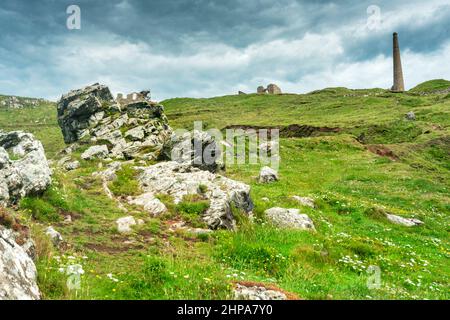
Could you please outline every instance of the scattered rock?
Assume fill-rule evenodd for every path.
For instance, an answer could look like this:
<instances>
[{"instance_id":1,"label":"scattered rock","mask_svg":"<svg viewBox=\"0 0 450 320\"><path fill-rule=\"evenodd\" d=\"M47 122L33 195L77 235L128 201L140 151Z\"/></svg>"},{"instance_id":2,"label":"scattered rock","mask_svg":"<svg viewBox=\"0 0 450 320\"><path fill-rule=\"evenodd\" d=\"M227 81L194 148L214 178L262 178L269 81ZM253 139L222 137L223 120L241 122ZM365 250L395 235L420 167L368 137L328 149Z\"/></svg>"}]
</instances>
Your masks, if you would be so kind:
<instances>
[{"instance_id":1,"label":"scattered rock","mask_svg":"<svg viewBox=\"0 0 450 320\"><path fill-rule=\"evenodd\" d=\"M262 286L256 286L258 285L251 286L247 286L237 283L234 289L234 298L237 300L288 300L287 296L283 292L266 288Z\"/></svg>"},{"instance_id":2,"label":"scattered rock","mask_svg":"<svg viewBox=\"0 0 450 320\"><path fill-rule=\"evenodd\" d=\"M406 112L405 117L406 119L412 121L416 120L416 117L414 112L412 111L411 111L407 113Z\"/></svg>"},{"instance_id":3,"label":"scattered rock","mask_svg":"<svg viewBox=\"0 0 450 320\"><path fill-rule=\"evenodd\" d=\"M92 146L88 148L85 152L82 153L81 158L85 160L102 159L106 158L108 155L108 149L106 145L95 145L97 146Z\"/></svg>"},{"instance_id":4,"label":"scattered rock","mask_svg":"<svg viewBox=\"0 0 450 320\"><path fill-rule=\"evenodd\" d=\"M21 198L27 195L34 194L38 194L46 190L51 182L51 172L41 142L35 139L32 134L19 131L15 131L7 133L0 131L0 205L6 205L17 202Z\"/></svg>"},{"instance_id":5,"label":"scattered rock","mask_svg":"<svg viewBox=\"0 0 450 320\"><path fill-rule=\"evenodd\" d=\"M76 161L71 161L64 164L64 168L66 171L70 171L78 169L80 166L80 162L75 160Z\"/></svg>"},{"instance_id":6,"label":"scattered rock","mask_svg":"<svg viewBox=\"0 0 450 320\"><path fill-rule=\"evenodd\" d=\"M300 214L300 209L288 209L276 207L268 209L264 212L266 216L271 222L280 227L287 228L291 228L305 230L315 230L313 222L306 214Z\"/></svg>"},{"instance_id":7,"label":"scattered rock","mask_svg":"<svg viewBox=\"0 0 450 320\"><path fill-rule=\"evenodd\" d=\"M135 218L131 216L126 216L128 217L123 217L118 219L116 222L119 233L128 233L132 232L131 226L132 226L137 224Z\"/></svg>"},{"instance_id":8,"label":"scattered rock","mask_svg":"<svg viewBox=\"0 0 450 320\"><path fill-rule=\"evenodd\" d=\"M139 141L143 139L144 139L145 135L144 127L143 126L139 126L129 130L125 133L125 138L128 138L134 141Z\"/></svg>"},{"instance_id":9,"label":"scattered rock","mask_svg":"<svg viewBox=\"0 0 450 320\"><path fill-rule=\"evenodd\" d=\"M301 204L301 205L306 206L313 208L315 208L315 203L314 199L313 199L309 197L302 197L294 195L292 198L293 199Z\"/></svg>"},{"instance_id":10,"label":"scattered rock","mask_svg":"<svg viewBox=\"0 0 450 320\"><path fill-rule=\"evenodd\" d=\"M186 225L187 224L183 221L176 221L178 222L171 223L169 229L167 229L171 232L175 232L179 230L190 233L196 235L200 235L209 234L214 231L210 229L196 228L192 228Z\"/></svg>"},{"instance_id":11,"label":"scattered rock","mask_svg":"<svg viewBox=\"0 0 450 320\"><path fill-rule=\"evenodd\" d=\"M13 232L10 230L0 226L0 300L35 300L40 299L40 293L37 284L37 272L33 261L24 248L17 244Z\"/></svg>"},{"instance_id":12,"label":"scattered rock","mask_svg":"<svg viewBox=\"0 0 450 320\"><path fill-rule=\"evenodd\" d=\"M48 226L50 227L47 227L46 232L45 232L47 236L49 236L55 246L59 246L63 239L60 233L55 230L52 226Z\"/></svg>"},{"instance_id":13,"label":"scattered rock","mask_svg":"<svg viewBox=\"0 0 450 320\"><path fill-rule=\"evenodd\" d=\"M259 147L260 153L261 153L268 156L278 155L279 153L279 143L276 141L267 141L269 142L264 142L259 145Z\"/></svg>"},{"instance_id":14,"label":"scattered rock","mask_svg":"<svg viewBox=\"0 0 450 320\"><path fill-rule=\"evenodd\" d=\"M387 219L393 223L396 224L402 225L407 227L411 227L421 225L423 224L423 222L417 219L411 218L406 218L391 214L386 214Z\"/></svg>"},{"instance_id":15,"label":"scattered rock","mask_svg":"<svg viewBox=\"0 0 450 320\"><path fill-rule=\"evenodd\" d=\"M268 183L276 181L278 181L278 172L269 167L266 166L262 168L259 175L259 182L262 183Z\"/></svg>"},{"instance_id":16,"label":"scattered rock","mask_svg":"<svg viewBox=\"0 0 450 320\"><path fill-rule=\"evenodd\" d=\"M153 216L157 216L167 212L167 209L165 205L151 193L145 193L129 201L129 204L141 206Z\"/></svg>"},{"instance_id":17,"label":"scattered rock","mask_svg":"<svg viewBox=\"0 0 450 320\"><path fill-rule=\"evenodd\" d=\"M204 214L203 219L210 229L226 228L230 229L234 229L235 223L231 208L231 205L248 213L253 209L253 203L250 197L250 187L245 184L195 167L190 163L181 163L173 161L159 163L148 167L140 167L136 168L141 171L138 178L142 188L146 193L157 194L166 194L172 196L176 204L182 201L184 196L197 194L210 201L210 206Z\"/></svg>"},{"instance_id":18,"label":"scattered rock","mask_svg":"<svg viewBox=\"0 0 450 320\"><path fill-rule=\"evenodd\" d=\"M270 199L266 197L262 197L261 200L265 202L269 202L270 200Z\"/></svg>"}]
</instances>

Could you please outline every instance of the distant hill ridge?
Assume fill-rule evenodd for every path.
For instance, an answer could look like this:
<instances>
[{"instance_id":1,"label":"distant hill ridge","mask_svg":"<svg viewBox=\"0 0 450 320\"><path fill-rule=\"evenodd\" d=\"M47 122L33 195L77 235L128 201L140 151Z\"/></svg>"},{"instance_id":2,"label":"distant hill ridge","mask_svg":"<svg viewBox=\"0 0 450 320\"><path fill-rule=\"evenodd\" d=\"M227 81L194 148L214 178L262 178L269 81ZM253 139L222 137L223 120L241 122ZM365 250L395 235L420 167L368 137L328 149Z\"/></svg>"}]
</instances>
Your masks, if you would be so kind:
<instances>
[{"instance_id":1,"label":"distant hill ridge","mask_svg":"<svg viewBox=\"0 0 450 320\"><path fill-rule=\"evenodd\" d=\"M36 98L22 97L16 96L0 95L0 108L10 108L17 109L29 107L37 107L39 105L47 100L40 98Z\"/></svg>"},{"instance_id":2,"label":"distant hill ridge","mask_svg":"<svg viewBox=\"0 0 450 320\"><path fill-rule=\"evenodd\" d=\"M424 82L409 90L409 92L415 93L426 94L450 93L450 81L443 79L434 79L436 80L432 80Z\"/></svg>"}]
</instances>

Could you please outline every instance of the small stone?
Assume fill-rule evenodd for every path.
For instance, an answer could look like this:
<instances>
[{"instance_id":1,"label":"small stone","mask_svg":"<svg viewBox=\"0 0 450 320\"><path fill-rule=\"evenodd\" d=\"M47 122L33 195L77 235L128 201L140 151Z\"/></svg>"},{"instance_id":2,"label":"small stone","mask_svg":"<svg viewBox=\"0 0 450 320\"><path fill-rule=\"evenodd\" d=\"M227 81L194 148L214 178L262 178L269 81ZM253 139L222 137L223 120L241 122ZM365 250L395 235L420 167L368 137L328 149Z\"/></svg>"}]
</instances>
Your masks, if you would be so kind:
<instances>
[{"instance_id":1,"label":"small stone","mask_svg":"<svg viewBox=\"0 0 450 320\"><path fill-rule=\"evenodd\" d=\"M78 169L80 166L80 162L78 161L69 161L71 162L67 162L64 164L64 168L66 171L70 171Z\"/></svg>"},{"instance_id":2,"label":"small stone","mask_svg":"<svg viewBox=\"0 0 450 320\"><path fill-rule=\"evenodd\" d=\"M47 227L46 232L45 232L47 236L49 236L55 246L59 246L59 245L63 240L63 239L60 233L55 230L52 226L48 226L50 227Z\"/></svg>"},{"instance_id":3,"label":"small stone","mask_svg":"<svg viewBox=\"0 0 450 320\"><path fill-rule=\"evenodd\" d=\"M123 217L118 219L116 222L119 233L128 233L132 232L131 226L136 225L136 221L134 217L130 216L126 216L128 217Z\"/></svg>"},{"instance_id":4,"label":"small stone","mask_svg":"<svg viewBox=\"0 0 450 320\"><path fill-rule=\"evenodd\" d=\"M106 145L97 145L89 148L81 155L81 158L85 160L102 159L106 158L108 155L108 149Z\"/></svg>"},{"instance_id":5,"label":"small stone","mask_svg":"<svg viewBox=\"0 0 450 320\"><path fill-rule=\"evenodd\" d=\"M165 205L151 193L145 193L129 201L129 204L141 206L153 216L157 216L168 211Z\"/></svg>"},{"instance_id":6,"label":"small stone","mask_svg":"<svg viewBox=\"0 0 450 320\"><path fill-rule=\"evenodd\" d=\"M259 182L262 183L268 183L276 181L278 181L278 172L273 169L269 167L266 166L262 168L259 175Z\"/></svg>"},{"instance_id":7,"label":"small stone","mask_svg":"<svg viewBox=\"0 0 450 320\"><path fill-rule=\"evenodd\" d=\"M409 112L405 114L405 118L410 121L412 121L416 120L416 117L414 112L412 111Z\"/></svg>"},{"instance_id":8,"label":"small stone","mask_svg":"<svg viewBox=\"0 0 450 320\"><path fill-rule=\"evenodd\" d=\"M234 289L234 298L238 300L287 300L287 296L283 292L266 288L262 286L256 286L258 285L250 286L246 286L238 283Z\"/></svg>"},{"instance_id":9,"label":"small stone","mask_svg":"<svg viewBox=\"0 0 450 320\"><path fill-rule=\"evenodd\" d=\"M314 199L313 199L309 197L302 197L294 195L292 198L293 199L301 204L301 205L306 206L313 208L315 208L315 203Z\"/></svg>"}]
</instances>

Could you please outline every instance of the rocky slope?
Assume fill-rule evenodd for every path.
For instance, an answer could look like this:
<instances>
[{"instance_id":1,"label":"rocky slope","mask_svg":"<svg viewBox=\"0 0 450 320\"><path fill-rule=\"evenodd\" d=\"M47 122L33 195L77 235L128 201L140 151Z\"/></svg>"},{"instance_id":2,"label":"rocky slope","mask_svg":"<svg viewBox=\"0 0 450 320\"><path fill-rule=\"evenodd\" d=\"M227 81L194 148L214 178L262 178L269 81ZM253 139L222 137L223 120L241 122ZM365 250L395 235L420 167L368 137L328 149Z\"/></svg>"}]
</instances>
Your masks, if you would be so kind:
<instances>
[{"instance_id":1,"label":"rocky slope","mask_svg":"<svg viewBox=\"0 0 450 320\"><path fill-rule=\"evenodd\" d=\"M196 131L179 136L172 133L162 106L150 101L127 102L123 105L114 100L108 88L103 85L96 84L84 88L72 91L62 96L58 104L58 120L66 143L72 144L65 150L69 153L83 145L88 148L80 155L83 160L103 159L110 162L114 159L127 160L142 160L171 159L176 161L164 161L156 165L142 166L146 162L137 163L134 169L140 171L138 179L144 193L127 201L142 206L151 214L156 215L164 211L156 196L162 194L172 196L176 205L187 196L200 196L209 202L209 206L202 218L210 229L224 228L234 229L235 225L231 207L233 206L248 213L252 210L253 204L250 198L250 187L214 173L222 166L217 162L219 150L213 138L204 132ZM121 167L121 162L114 162L103 172L95 173L106 181L111 182L117 178L115 174ZM77 166L69 155L58 162L67 169ZM206 162L204 155L208 150L211 155ZM105 191L111 195L106 186Z\"/></svg>"},{"instance_id":2,"label":"rocky slope","mask_svg":"<svg viewBox=\"0 0 450 320\"><path fill-rule=\"evenodd\" d=\"M51 172L41 143L35 139L33 135L19 131L6 133L0 131L0 300L7 299L39 299L40 295L36 281L36 268L33 261L33 251L34 243L25 235L19 232L22 228L2 207L16 203L23 197L29 195L35 195L44 192L51 183ZM7 223L9 229L2 225ZM22 245L17 244L19 239Z\"/></svg>"}]
</instances>

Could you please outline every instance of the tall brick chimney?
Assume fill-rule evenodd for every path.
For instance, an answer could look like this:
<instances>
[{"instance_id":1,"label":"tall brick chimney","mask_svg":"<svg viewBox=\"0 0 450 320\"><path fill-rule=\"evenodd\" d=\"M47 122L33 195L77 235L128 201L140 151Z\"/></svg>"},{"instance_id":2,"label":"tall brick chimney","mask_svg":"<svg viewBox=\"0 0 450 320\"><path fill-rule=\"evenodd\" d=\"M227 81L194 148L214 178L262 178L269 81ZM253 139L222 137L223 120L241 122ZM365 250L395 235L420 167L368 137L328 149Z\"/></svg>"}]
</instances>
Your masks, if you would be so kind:
<instances>
[{"instance_id":1,"label":"tall brick chimney","mask_svg":"<svg viewBox=\"0 0 450 320\"><path fill-rule=\"evenodd\" d=\"M393 37L393 70L394 82L391 91L396 92L401 92L405 91L404 86L404 82L401 62L400 51L398 40L398 34L394 32Z\"/></svg>"}]
</instances>

